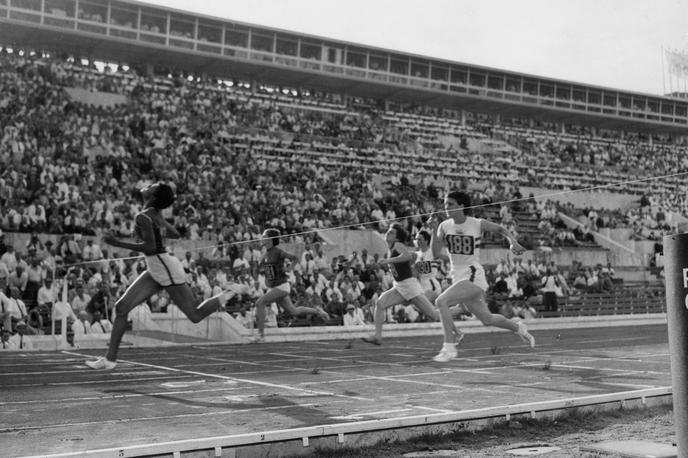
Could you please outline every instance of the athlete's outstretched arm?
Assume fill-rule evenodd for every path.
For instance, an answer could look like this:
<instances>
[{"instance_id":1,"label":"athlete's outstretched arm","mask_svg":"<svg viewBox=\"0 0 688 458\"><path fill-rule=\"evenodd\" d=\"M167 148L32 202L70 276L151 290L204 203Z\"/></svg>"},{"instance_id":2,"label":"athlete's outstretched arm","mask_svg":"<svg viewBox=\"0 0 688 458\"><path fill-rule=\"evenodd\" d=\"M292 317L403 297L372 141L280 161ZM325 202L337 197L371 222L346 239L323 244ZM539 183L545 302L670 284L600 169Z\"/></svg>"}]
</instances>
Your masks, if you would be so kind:
<instances>
[{"instance_id":1,"label":"athlete's outstretched arm","mask_svg":"<svg viewBox=\"0 0 688 458\"><path fill-rule=\"evenodd\" d=\"M177 239L181 238L181 235L175 227L169 222L165 219L161 217L161 220L164 225L166 229L166 237L168 238Z\"/></svg>"},{"instance_id":2,"label":"athlete's outstretched arm","mask_svg":"<svg viewBox=\"0 0 688 458\"><path fill-rule=\"evenodd\" d=\"M292 254L285 251L280 248L278 248L283 255L284 258L289 260L293 263L301 261L300 260L298 256Z\"/></svg>"},{"instance_id":3,"label":"athlete's outstretched arm","mask_svg":"<svg viewBox=\"0 0 688 458\"><path fill-rule=\"evenodd\" d=\"M491 232L500 234L507 239L510 243L510 250L514 252L514 254L519 254L524 253L525 249L516 239L507 228L499 224L494 223L486 220L482 220L481 225L481 231L486 232Z\"/></svg>"},{"instance_id":4,"label":"athlete's outstretched arm","mask_svg":"<svg viewBox=\"0 0 688 458\"><path fill-rule=\"evenodd\" d=\"M446 245L445 236L444 232L439 224L436 216L432 216L428 221L428 225L433 229L433 233L431 239L431 245L434 258L440 258L444 256L443 249Z\"/></svg>"},{"instance_id":5,"label":"athlete's outstretched arm","mask_svg":"<svg viewBox=\"0 0 688 458\"><path fill-rule=\"evenodd\" d=\"M444 236L442 236L442 240L440 242L438 235L439 220L433 215L427 222L430 228L431 239L430 246L433 251L433 255L435 258L445 262L449 262L449 257L443 249L443 243ZM437 252L435 247L438 246Z\"/></svg>"},{"instance_id":6,"label":"athlete's outstretched arm","mask_svg":"<svg viewBox=\"0 0 688 458\"><path fill-rule=\"evenodd\" d=\"M382 265L387 264L391 264L407 262L411 261L411 262L415 261L416 257L415 253L408 250L402 243L396 242L395 248L400 254L394 257L383 259L378 263Z\"/></svg>"}]
</instances>

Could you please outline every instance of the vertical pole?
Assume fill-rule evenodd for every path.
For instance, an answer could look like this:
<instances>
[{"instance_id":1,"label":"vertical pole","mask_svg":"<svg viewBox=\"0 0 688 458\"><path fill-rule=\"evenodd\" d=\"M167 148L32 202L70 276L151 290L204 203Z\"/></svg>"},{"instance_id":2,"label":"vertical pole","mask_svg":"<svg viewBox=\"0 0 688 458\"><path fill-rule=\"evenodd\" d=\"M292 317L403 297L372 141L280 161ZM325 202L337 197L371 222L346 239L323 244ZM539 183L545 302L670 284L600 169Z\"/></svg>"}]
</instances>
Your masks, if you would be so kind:
<instances>
[{"instance_id":1,"label":"vertical pole","mask_svg":"<svg viewBox=\"0 0 688 458\"><path fill-rule=\"evenodd\" d=\"M688 306L688 233L673 235L666 235L663 240L665 260L665 271L668 329L672 382L673 407L679 458L688 456Z\"/></svg>"}]
</instances>

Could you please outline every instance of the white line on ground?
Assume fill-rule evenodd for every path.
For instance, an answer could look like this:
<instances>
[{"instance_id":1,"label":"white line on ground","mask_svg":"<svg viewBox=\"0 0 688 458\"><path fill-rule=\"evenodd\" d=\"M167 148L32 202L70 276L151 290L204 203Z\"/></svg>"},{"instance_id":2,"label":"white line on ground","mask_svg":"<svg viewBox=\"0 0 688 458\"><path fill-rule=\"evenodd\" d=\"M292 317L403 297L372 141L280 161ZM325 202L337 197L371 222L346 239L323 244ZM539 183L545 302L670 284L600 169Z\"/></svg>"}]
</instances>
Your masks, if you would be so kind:
<instances>
[{"instance_id":1,"label":"white line on ground","mask_svg":"<svg viewBox=\"0 0 688 458\"><path fill-rule=\"evenodd\" d=\"M120 393L104 396L75 397L71 398L53 399L41 399L21 401L16 401L0 402L0 405L44 404L49 403L77 402L94 401L102 400L143 397L165 395L175 395L192 394L208 392L218 392L237 391L238 387L229 387L225 388L203 389L168 391L162 391L146 393Z\"/></svg>"},{"instance_id":2,"label":"white line on ground","mask_svg":"<svg viewBox=\"0 0 688 458\"><path fill-rule=\"evenodd\" d=\"M368 416L375 416L384 414L404 412L414 410L410 408L405 408L403 409L385 410L381 411L369 412L363 412L355 414L340 416L330 417L333 418L343 420L353 419L353 420Z\"/></svg>"},{"instance_id":3,"label":"white line on ground","mask_svg":"<svg viewBox=\"0 0 688 458\"><path fill-rule=\"evenodd\" d=\"M341 397L345 398L369 401L372 399L355 396L351 396L329 392L320 392L312 390L306 390L288 385L284 385L239 378L221 375L181 369L176 368L126 360L119 360L131 364L175 372L219 379L236 381L251 384L285 390L298 391L327 396ZM83 355L73 352L63 351L62 353L78 356L90 357L87 355Z\"/></svg>"},{"instance_id":4,"label":"white line on ground","mask_svg":"<svg viewBox=\"0 0 688 458\"><path fill-rule=\"evenodd\" d=\"M2 384L2 388L11 387L23 387L46 386L55 386L68 385L72 386L79 385L102 384L120 384L123 382L137 382L157 380L174 380L189 377L192 375L176 374L167 376L142 378L120 379L94 380L84 381L75 381L73 380L62 382L35 383L29 384L24 383L16 384Z\"/></svg>"}]
</instances>

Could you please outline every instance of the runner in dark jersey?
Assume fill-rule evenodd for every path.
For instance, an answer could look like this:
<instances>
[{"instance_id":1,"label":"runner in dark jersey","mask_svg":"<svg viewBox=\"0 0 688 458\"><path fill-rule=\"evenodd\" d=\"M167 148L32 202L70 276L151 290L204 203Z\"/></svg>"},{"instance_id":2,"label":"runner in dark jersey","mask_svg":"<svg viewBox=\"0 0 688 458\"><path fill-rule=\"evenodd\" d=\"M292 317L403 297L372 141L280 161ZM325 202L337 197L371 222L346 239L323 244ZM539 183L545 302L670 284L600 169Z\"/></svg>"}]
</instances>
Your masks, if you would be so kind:
<instances>
[{"instance_id":1,"label":"runner in dark jersey","mask_svg":"<svg viewBox=\"0 0 688 458\"><path fill-rule=\"evenodd\" d=\"M290 296L291 288L284 270L284 261L288 259L293 262L297 262L299 258L278 248L280 233L278 229L271 228L264 231L263 236L263 243L267 251L263 257L260 266L266 278L266 284L269 289L256 303L256 323L259 334L251 342L256 343L265 342L264 334L266 311L266 307L275 302L291 315L296 316L318 315L326 321L330 318L326 312L316 308L301 306L297 307L293 305Z\"/></svg>"},{"instance_id":2,"label":"runner in dark jersey","mask_svg":"<svg viewBox=\"0 0 688 458\"><path fill-rule=\"evenodd\" d=\"M230 291L221 293L200 303L186 281L186 275L179 259L168 252L165 246L165 237L179 238L179 232L161 216L161 210L170 207L175 202L175 195L171 186L163 183L155 183L141 190L144 209L135 216L135 233L140 242L131 243L120 240L111 235L107 235L102 239L107 244L132 251L142 252L145 256L147 268L127 289L124 294L115 304L115 317L108 350L105 356L85 363L93 369L113 369L116 365L118 350L127 325L127 316L132 309L163 289L167 291L172 301L193 323L197 323L220 308L234 293Z\"/></svg>"},{"instance_id":3,"label":"runner in dark jersey","mask_svg":"<svg viewBox=\"0 0 688 458\"><path fill-rule=\"evenodd\" d=\"M388 257L380 261L381 265L388 264L394 280L392 288L382 294L377 301L374 316L375 331L374 335L362 338L365 342L377 345L382 343L382 328L385 318L385 310L393 306L410 302L422 313L430 319L443 322L443 328L445 343L453 343L460 337L449 314L448 309L440 313L426 297L418 280L414 275L412 266L416 259L416 254L408 249L405 244L408 239L407 232L397 223L391 225L385 236L389 248Z\"/></svg>"}]
</instances>

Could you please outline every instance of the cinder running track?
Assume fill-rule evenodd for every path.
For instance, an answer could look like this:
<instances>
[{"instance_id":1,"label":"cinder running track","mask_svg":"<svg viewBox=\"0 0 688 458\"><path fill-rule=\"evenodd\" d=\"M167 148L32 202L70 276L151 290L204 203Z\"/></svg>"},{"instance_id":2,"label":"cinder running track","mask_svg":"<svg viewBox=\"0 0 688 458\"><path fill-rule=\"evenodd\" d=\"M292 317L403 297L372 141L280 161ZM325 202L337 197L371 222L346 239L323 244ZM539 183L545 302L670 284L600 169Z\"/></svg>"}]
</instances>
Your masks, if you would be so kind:
<instances>
[{"instance_id":1,"label":"cinder running track","mask_svg":"<svg viewBox=\"0 0 688 458\"><path fill-rule=\"evenodd\" d=\"M552 401L671 386L666 325L534 331L539 346L531 351L513 334L499 332L467 335L457 360L447 363L434 363L431 358L441 346L441 337L408 337L387 339L381 348L358 341L318 341L248 345L193 345L156 348L121 349L119 366L111 372L89 370L83 363L86 357L103 354L102 350L82 350L50 352L0 353L0 441L3 457L45 455L269 431L438 414L540 401Z\"/></svg>"}]
</instances>

